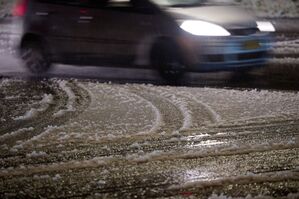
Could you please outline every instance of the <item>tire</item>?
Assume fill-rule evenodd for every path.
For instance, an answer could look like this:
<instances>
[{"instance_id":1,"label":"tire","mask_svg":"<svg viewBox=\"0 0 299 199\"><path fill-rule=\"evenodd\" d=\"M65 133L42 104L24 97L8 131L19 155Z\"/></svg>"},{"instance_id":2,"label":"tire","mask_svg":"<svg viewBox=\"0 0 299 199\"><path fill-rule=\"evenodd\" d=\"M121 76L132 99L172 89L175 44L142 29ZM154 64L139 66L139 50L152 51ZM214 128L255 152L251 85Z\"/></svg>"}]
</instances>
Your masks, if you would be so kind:
<instances>
[{"instance_id":1,"label":"tire","mask_svg":"<svg viewBox=\"0 0 299 199\"><path fill-rule=\"evenodd\" d=\"M34 41L26 41L22 43L21 50L20 49L21 58L23 61L25 66L31 73L36 74L41 74L47 72L50 68L51 64L48 59L46 54L44 51L40 42Z\"/></svg>"},{"instance_id":2,"label":"tire","mask_svg":"<svg viewBox=\"0 0 299 199\"><path fill-rule=\"evenodd\" d=\"M151 57L152 64L159 72L162 77L166 80L172 82L178 81L179 80L183 77L185 69L185 65L183 64L183 60L179 52L178 46L173 43L174 42L166 41L160 41L160 42L155 45L154 45Z\"/></svg>"}]
</instances>

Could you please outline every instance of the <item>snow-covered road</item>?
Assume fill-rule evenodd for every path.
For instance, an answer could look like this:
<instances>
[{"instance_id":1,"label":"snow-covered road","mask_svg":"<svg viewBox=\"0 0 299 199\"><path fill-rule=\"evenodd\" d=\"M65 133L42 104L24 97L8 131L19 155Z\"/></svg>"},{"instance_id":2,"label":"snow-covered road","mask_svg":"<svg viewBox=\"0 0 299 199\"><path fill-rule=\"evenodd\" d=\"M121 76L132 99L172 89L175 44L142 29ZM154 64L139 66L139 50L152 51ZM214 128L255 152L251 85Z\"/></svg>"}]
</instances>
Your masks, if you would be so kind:
<instances>
[{"instance_id":1,"label":"snow-covered road","mask_svg":"<svg viewBox=\"0 0 299 199\"><path fill-rule=\"evenodd\" d=\"M169 197L218 198L238 197L257 198L298 198L299 178L299 92L290 92L259 90L247 90L157 86L142 84L131 84L121 85L74 79L65 80L55 79L36 81L12 79L1 79L0 87L0 198L40 197L129 198Z\"/></svg>"}]
</instances>

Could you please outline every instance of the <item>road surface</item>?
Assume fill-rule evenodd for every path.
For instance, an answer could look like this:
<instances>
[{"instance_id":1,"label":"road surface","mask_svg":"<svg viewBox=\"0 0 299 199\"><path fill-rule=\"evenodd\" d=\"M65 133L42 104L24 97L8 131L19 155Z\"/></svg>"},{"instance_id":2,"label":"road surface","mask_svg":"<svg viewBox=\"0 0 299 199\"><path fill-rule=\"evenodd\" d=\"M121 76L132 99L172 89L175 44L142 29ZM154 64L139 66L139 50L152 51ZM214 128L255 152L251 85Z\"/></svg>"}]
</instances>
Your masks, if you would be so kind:
<instances>
[{"instance_id":1,"label":"road surface","mask_svg":"<svg viewBox=\"0 0 299 199\"><path fill-rule=\"evenodd\" d=\"M2 79L0 85L1 104L0 127L0 198L44 197L67 198L73 197L102 198L138 198L189 197L202 198L241 197L298 198L299 176L299 141L298 136L299 122L299 96L298 92L204 88L157 86L142 84L130 84L122 85L102 83L95 81L50 79L35 82L15 79Z\"/></svg>"}]
</instances>

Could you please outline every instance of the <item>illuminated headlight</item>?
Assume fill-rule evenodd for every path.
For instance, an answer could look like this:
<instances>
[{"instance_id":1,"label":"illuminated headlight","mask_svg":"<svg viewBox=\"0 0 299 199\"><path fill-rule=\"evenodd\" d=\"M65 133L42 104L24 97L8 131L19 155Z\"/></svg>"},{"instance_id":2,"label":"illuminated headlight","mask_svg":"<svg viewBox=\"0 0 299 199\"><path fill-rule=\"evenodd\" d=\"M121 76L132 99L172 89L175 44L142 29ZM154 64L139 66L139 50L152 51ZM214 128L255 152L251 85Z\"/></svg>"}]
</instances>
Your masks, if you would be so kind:
<instances>
[{"instance_id":1,"label":"illuminated headlight","mask_svg":"<svg viewBox=\"0 0 299 199\"><path fill-rule=\"evenodd\" d=\"M275 32L275 29L272 23L267 21L258 21L256 22L257 24L258 29L262 32Z\"/></svg>"},{"instance_id":2,"label":"illuminated headlight","mask_svg":"<svg viewBox=\"0 0 299 199\"><path fill-rule=\"evenodd\" d=\"M203 21L195 20L186 20L185 22L184 20L180 26L180 27L187 32L188 32L194 35L201 36L229 36L231 35L227 30L220 26L215 24Z\"/></svg>"}]
</instances>

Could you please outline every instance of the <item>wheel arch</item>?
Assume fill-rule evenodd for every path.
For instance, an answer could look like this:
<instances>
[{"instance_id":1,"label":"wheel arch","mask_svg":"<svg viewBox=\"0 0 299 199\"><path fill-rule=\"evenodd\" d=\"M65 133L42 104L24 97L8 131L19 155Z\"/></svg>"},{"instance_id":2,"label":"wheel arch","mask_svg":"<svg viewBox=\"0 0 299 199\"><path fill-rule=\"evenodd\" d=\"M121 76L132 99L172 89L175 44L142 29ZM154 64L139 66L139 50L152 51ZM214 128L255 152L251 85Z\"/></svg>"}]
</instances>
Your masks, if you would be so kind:
<instances>
[{"instance_id":1,"label":"wheel arch","mask_svg":"<svg viewBox=\"0 0 299 199\"><path fill-rule=\"evenodd\" d=\"M162 36L157 38L156 39L153 43L149 52L149 62L152 66L154 55L155 53L162 49L164 49L175 50L178 55L183 63L184 64L186 64L187 63L185 59L184 58L184 51L178 40L175 38L166 36Z\"/></svg>"},{"instance_id":2,"label":"wheel arch","mask_svg":"<svg viewBox=\"0 0 299 199\"><path fill-rule=\"evenodd\" d=\"M23 35L20 42L19 49L20 49L28 42L34 42L39 44L45 54L50 55L52 51L51 50L50 46L49 46L47 41L46 40L42 35L35 33L27 33Z\"/></svg>"},{"instance_id":3,"label":"wheel arch","mask_svg":"<svg viewBox=\"0 0 299 199\"><path fill-rule=\"evenodd\" d=\"M42 43L44 43L42 38L43 37L37 34L31 33L27 33L21 38L20 47L20 48L24 47L24 45L28 42L37 42L41 44L41 45L45 45Z\"/></svg>"},{"instance_id":4,"label":"wheel arch","mask_svg":"<svg viewBox=\"0 0 299 199\"><path fill-rule=\"evenodd\" d=\"M159 36L161 37L157 37L152 44L149 52L149 60L151 63L153 55L162 45L165 45L170 44L175 46L179 48L179 44L176 42L175 38L164 36Z\"/></svg>"},{"instance_id":5,"label":"wheel arch","mask_svg":"<svg viewBox=\"0 0 299 199\"><path fill-rule=\"evenodd\" d=\"M149 37L141 41L136 50L136 55L135 63L136 65L147 66L152 66L152 55L154 51L155 50L163 43L167 43L165 42L172 43L176 43L176 39L168 36L152 36L154 37Z\"/></svg>"}]
</instances>

